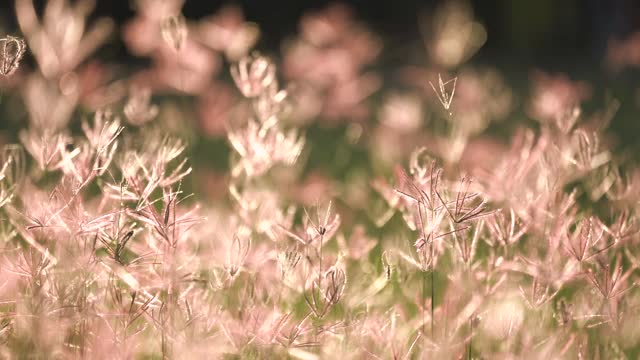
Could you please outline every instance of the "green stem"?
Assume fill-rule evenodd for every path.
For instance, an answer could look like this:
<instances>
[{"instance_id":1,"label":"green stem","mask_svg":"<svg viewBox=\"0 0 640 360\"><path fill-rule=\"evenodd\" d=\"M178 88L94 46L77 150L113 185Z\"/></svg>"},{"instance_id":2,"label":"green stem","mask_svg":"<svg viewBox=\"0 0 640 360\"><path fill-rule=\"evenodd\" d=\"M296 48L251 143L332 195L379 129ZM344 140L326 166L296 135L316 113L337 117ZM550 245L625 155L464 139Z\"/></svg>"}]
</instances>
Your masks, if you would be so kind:
<instances>
[{"instance_id":1,"label":"green stem","mask_svg":"<svg viewBox=\"0 0 640 360\"><path fill-rule=\"evenodd\" d=\"M473 333L473 326L472 321L474 320L470 320L469 324L470 334L468 346L468 360L471 360L472 339Z\"/></svg>"}]
</instances>

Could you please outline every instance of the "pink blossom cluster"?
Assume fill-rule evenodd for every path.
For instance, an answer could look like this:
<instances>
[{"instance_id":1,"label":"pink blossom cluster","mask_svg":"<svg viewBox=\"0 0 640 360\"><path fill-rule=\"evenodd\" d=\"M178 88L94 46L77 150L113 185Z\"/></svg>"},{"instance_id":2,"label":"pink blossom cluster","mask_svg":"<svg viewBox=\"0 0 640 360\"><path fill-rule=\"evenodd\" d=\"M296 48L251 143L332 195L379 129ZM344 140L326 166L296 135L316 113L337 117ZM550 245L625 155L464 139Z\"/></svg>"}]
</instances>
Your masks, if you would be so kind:
<instances>
[{"instance_id":1,"label":"pink blossom cluster","mask_svg":"<svg viewBox=\"0 0 640 360\"><path fill-rule=\"evenodd\" d=\"M115 24L109 19L90 20L93 1L49 0L40 16L31 0L15 0L20 34L0 38L0 87L7 119L18 122L16 132L2 130L0 162L0 358L102 358L398 359L627 359L640 353L640 216L640 171L614 150L614 140L607 128L620 104L612 99L600 113L582 109L592 87L561 74L533 73L530 98L518 100L499 71L466 63L486 40L487 32L462 2L450 2L435 11L435 21L422 23L427 63L408 65L395 72L402 88L388 90L372 67L382 48L382 42L342 4L307 14L300 21L300 33L286 44L281 58L252 50L260 35L258 26L245 20L239 8L226 6L214 15L195 21L181 15L183 0L136 0L134 18L118 30L131 55L148 58L149 65L125 71L97 59L101 45L114 40ZM227 152L197 154L198 144L212 138L224 138ZM530 123L512 120L512 107L521 100ZM210 170L205 163L228 158L223 170ZM507 127L506 139L491 134L490 126Z\"/></svg>"}]
</instances>

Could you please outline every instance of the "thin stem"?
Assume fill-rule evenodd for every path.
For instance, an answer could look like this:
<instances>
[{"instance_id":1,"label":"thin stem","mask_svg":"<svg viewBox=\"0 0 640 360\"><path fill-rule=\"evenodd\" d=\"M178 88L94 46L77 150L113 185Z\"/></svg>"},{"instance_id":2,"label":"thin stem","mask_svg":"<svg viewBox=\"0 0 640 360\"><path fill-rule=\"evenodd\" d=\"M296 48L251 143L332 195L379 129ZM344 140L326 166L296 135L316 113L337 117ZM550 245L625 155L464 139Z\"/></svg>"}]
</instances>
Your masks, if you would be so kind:
<instances>
[{"instance_id":1,"label":"thin stem","mask_svg":"<svg viewBox=\"0 0 640 360\"><path fill-rule=\"evenodd\" d=\"M472 343L473 333L473 326L474 316L472 316L469 320L469 335L468 352L468 360L471 360ZM471 266L469 262L466 267L467 279L469 284L471 284Z\"/></svg>"},{"instance_id":2,"label":"thin stem","mask_svg":"<svg viewBox=\"0 0 640 360\"><path fill-rule=\"evenodd\" d=\"M184 80L183 82L184 76L184 70L181 63L180 55L180 51L176 48L176 66L177 64L179 75L180 73L179 80L179 91L183 92L184 94Z\"/></svg>"},{"instance_id":3,"label":"thin stem","mask_svg":"<svg viewBox=\"0 0 640 360\"><path fill-rule=\"evenodd\" d=\"M434 334L434 297L435 293L434 286L434 271L432 268L431 275L431 331L432 337Z\"/></svg>"},{"instance_id":4,"label":"thin stem","mask_svg":"<svg viewBox=\"0 0 640 360\"><path fill-rule=\"evenodd\" d=\"M163 328L161 332L161 343L162 359L168 359L168 354L167 347L166 336L164 328Z\"/></svg>"},{"instance_id":5,"label":"thin stem","mask_svg":"<svg viewBox=\"0 0 640 360\"><path fill-rule=\"evenodd\" d=\"M426 271L422 271L423 276L422 289L422 315L423 319L422 324L422 331L423 335L425 333L426 319L426 311L425 304L427 297L426 289L427 277L427 273Z\"/></svg>"},{"instance_id":6,"label":"thin stem","mask_svg":"<svg viewBox=\"0 0 640 360\"><path fill-rule=\"evenodd\" d=\"M319 285L321 285L322 279L322 261L323 255L322 251L323 247L323 240L324 234L321 234L320 238L319 251Z\"/></svg>"},{"instance_id":7,"label":"thin stem","mask_svg":"<svg viewBox=\"0 0 640 360\"><path fill-rule=\"evenodd\" d=\"M434 255L433 240L431 243L431 330L432 338L434 335L434 307L435 301L434 297L435 293L434 282L434 274L435 270Z\"/></svg>"},{"instance_id":8,"label":"thin stem","mask_svg":"<svg viewBox=\"0 0 640 360\"><path fill-rule=\"evenodd\" d=\"M319 269L318 278L319 276L318 285L318 289L320 293L320 296L322 296L322 261L323 255L322 251L323 247L323 242L324 234L322 233L320 234L319 255ZM317 322L314 322L315 341L317 342L318 340L319 331ZM323 300L323 314L325 311L324 306L326 305Z\"/></svg>"},{"instance_id":9,"label":"thin stem","mask_svg":"<svg viewBox=\"0 0 640 360\"><path fill-rule=\"evenodd\" d=\"M469 329L470 331L469 340L467 352L468 356L467 357L468 360L471 360L472 356L471 354L472 348L473 329L473 319L470 319L469 322Z\"/></svg>"}]
</instances>

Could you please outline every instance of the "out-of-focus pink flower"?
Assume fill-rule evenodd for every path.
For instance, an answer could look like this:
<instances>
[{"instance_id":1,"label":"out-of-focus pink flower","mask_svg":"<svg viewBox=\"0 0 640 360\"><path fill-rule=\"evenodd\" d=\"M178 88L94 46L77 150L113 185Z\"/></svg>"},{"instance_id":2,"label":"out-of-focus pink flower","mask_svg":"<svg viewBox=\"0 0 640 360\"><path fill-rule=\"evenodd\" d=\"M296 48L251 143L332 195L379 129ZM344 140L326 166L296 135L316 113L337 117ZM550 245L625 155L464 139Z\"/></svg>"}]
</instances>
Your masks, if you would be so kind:
<instances>
[{"instance_id":1,"label":"out-of-focus pink flower","mask_svg":"<svg viewBox=\"0 0 640 360\"><path fill-rule=\"evenodd\" d=\"M430 135L422 133L416 131L412 132L403 132L389 127L384 124L373 129L369 139L369 146L376 159L390 165L399 162L414 150L418 146L422 144L429 144L433 145L434 137Z\"/></svg>"},{"instance_id":2,"label":"out-of-focus pink flower","mask_svg":"<svg viewBox=\"0 0 640 360\"><path fill-rule=\"evenodd\" d=\"M585 82L574 82L564 75L550 75L540 71L537 71L532 74L533 85L532 86L532 100L529 106L529 115L543 122L554 121L565 114L568 110L580 105L580 103L590 97L590 88Z\"/></svg>"},{"instance_id":3,"label":"out-of-focus pink flower","mask_svg":"<svg viewBox=\"0 0 640 360\"><path fill-rule=\"evenodd\" d=\"M79 103L94 111L105 107L116 102L123 97L125 93L125 89L122 83L117 81L109 83L112 79L112 71L105 65L96 61L92 61L81 67L76 71L67 73L62 76L59 81L60 91L67 96L73 95L78 96Z\"/></svg>"},{"instance_id":4,"label":"out-of-focus pink flower","mask_svg":"<svg viewBox=\"0 0 640 360\"><path fill-rule=\"evenodd\" d=\"M293 116L291 116L292 121L294 121L298 124L306 123L310 121L322 111L323 100L319 92L312 85L303 83L299 83L293 84L289 87L289 97L292 102L292 108Z\"/></svg>"},{"instance_id":5,"label":"out-of-focus pink flower","mask_svg":"<svg viewBox=\"0 0 640 360\"><path fill-rule=\"evenodd\" d=\"M467 60L486 42L487 34L483 25L476 21L474 21L473 10L466 2L456 1L449 1L437 9L433 17L433 22L429 28L426 21L421 21L420 24L423 29L422 33L425 35L425 43L429 51L429 55L433 62L439 66L443 66L447 68L453 68L461 64Z\"/></svg>"},{"instance_id":6,"label":"out-of-focus pink flower","mask_svg":"<svg viewBox=\"0 0 640 360\"><path fill-rule=\"evenodd\" d=\"M327 178L318 173L314 173L309 175L303 183L295 187L293 193L293 197L295 198L296 202L308 207L317 205L317 200L326 197L332 197L335 195L332 191L334 184Z\"/></svg>"},{"instance_id":7,"label":"out-of-focus pink flower","mask_svg":"<svg viewBox=\"0 0 640 360\"><path fill-rule=\"evenodd\" d=\"M184 0L169 0L165 1L149 0L136 0L136 17L124 26L122 35L127 46L134 55L141 56L148 56L160 46L163 42L161 30L162 21L168 17L176 15L182 7Z\"/></svg>"},{"instance_id":8,"label":"out-of-focus pink flower","mask_svg":"<svg viewBox=\"0 0 640 360\"><path fill-rule=\"evenodd\" d=\"M254 45L259 36L259 30L256 24L244 21L242 10L236 6L230 5L224 7L218 11L218 13L202 20L198 25L196 31L196 35L201 42L211 48L220 52L224 52L227 58L232 61L236 61L248 53L249 49Z\"/></svg>"},{"instance_id":9,"label":"out-of-focus pink flower","mask_svg":"<svg viewBox=\"0 0 640 360\"><path fill-rule=\"evenodd\" d=\"M216 74L220 66L220 60L219 56L202 45L190 36L187 30L192 25L179 14L183 1L179 0L163 2L157 4L152 0L139 0L137 16L125 26L122 35L130 51L137 56L148 56L152 58L153 64L151 68L135 74L132 81L137 85L143 87L148 87L155 91L173 89L192 94L198 94L206 88L212 76Z\"/></svg>"},{"instance_id":10,"label":"out-of-focus pink flower","mask_svg":"<svg viewBox=\"0 0 640 360\"><path fill-rule=\"evenodd\" d=\"M38 19L32 0L17 0L16 5L16 12L19 24L27 40L30 51L34 56L43 75L48 78L57 77L74 69L93 52L106 41L113 28L113 22L109 19L104 18L98 19L91 28L86 29L86 20L94 5L92 1L84 0L78 1L72 6L65 0L54 0L47 2L42 21Z\"/></svg>"},{"instance_id":11,"label":"out-of-focus pink flower","mask_svg":"<svg viewBox=\"0 0 640 360\"><path fill-rule=\"evenodd\" d=\"M468 69L462 71L458 74L458 78L455 96L455 108L456 118L461 118L454 120L469 122L468 126L472 128L476 127L482 130L487 123L491 121L501 120L509 113L512 103L512 94L511 90L507 85L501 75L495 69Z\"/></svg>"},{"instance_id":12,"label":"out-of-focus pink flower","mask_svg":"<svg viewBox=\"0 0 640 360\"><path fill-rule=\"evenodd\" d=\"M200 45L192 41L187 40L177 56L174 51L168 51L169 47L162 47L155 69L159 69L157 74L169 85L184 91L191 92L197 92L201 91L211 78L220 68L220 60L219 56L208 51Z\"/></svg>"},{"instance_id":13,"label":"out-of-focus pink flower","mask_svg":"<svg viewBox=\"0 0 640 360\"><path fill-rule=\"evenodd\" d=\"M399 70L397 74L401 81L406 84L421 90L424 97L428 99L437 98L437 94L434 92L429 83L438 78L438 70L419 66L405 66Z\"/></svg>"},{"instance_id":14,"label":"out-of-focus pink flower","mask_svg":"<svg viewBox=\"0 0 640 360\"><path fill-rule=\"evenodd\" d=\"M283 60L283 72L286 78L295 83L303 83L314 90L307 92L307 96L315 96L322 105L318 110L329 120L348 119L362 119L369 110L361 104L366 98L379 88L380 81L376 74L365 70L375 60L381 48L380 41L365 28L352 19L349 9L343 5L332 5L322 11L308 14L300 21L301 35L288 44L285 50ZM294 117L303 115L312 117L318 115L305 109L297 110L294 106Z\"/></svg>"},{"instance_id":15,"label":"out-of-focus pink flower","mask_svg":"<svg viewBox=\"0 0 640 360\"><path fill-rule=\"evenodd\" d=\"M614 39L609 40L607 52L607 65L614 71L620 71L627 67L636 67L640 66L640 32L635 32L626 39L622 40Z\"/></svg>"},{"instance_id":16,"label":"out-of-focus pink flower","mask_svg":"<svg viewBox=\"0 0 640 360\"><path fill-rule=\"evenodd\" d=\"M381 82L378 76L372 73L368 73L361 76L339 84L329 90L325 101L324 114L330 119L337 120L344 116L349 117L354 120L361 121L365 119L369 112L369 106L363 101L381 87Z\"/></svg>"},{"instance_id":17,"label":"out-of-focus pink flower","mask_svg":"<svg viewBox=\"0 0 640 360\"><path fill-rule=\"evenodd\" d=\"M359 225L355 225L350 237L346 239L343 237L338 237L339 244L343 250L347 253L350 258L354 260L359 260L368 255L371 250L375 247L378 242L367 235L365 226Z\"/></svg>"},{"instance_id":18,"label":"out-of-focus pink flower","mask_svg":"<svg viewBox=\"0 0 640 360\"><path fill-rule=\"evenodd\" d=\"M157 91L165 91L171 89L176 89L180 91L192 94L197 94L204 90L209 83L212 76L219 70L220 64L220 60L219 56L206 50L204 47L188 39L178 52L163 43L154 54L154 62L152 68L140 72L133 77L132 82L139 86L147 87Z\"/></svg>"},{"instance_id":19,"label":"out-of-focus pink flower","mask_svg":"<svg viewBox=\"0 0 640 360\"><path fill-rule=\"evenodd\" d=\"M461 167L475 176L484 173L496 167L501 159L500 155L505 153L507 149L505 145L494 139L486 137L478 137L468 142L462 155L460 161Z\"/></svg>"},{"instance_id":20,"label":"out-of-focus pink flower","mask_svg":"<svg viewBox=\"0 0 640 360\"><path fill-rule=\"evenodd\" d=\"M236 101L232 91L229 87L223 84L215 84L203 92L198 99L199 126L207 137L220 137L226 134L228 118Z\"/></svg>"},{"instance_id":21,"label":"out-of-focus pink flower","mask_svg":"<svg viewBox=\"0 0 640 360\"><path fill-rule=\"evenodd\" d=\"M151 96L151 91L147 88L141 88L131 87L129 98L124 107L124 113L128 122L136 126L140 126L154 119L157 115L159 111L158 106L150 104Z\"/></svg>"},{"instance_id":22,"label":"out-of-focus pink flower","mask_svg":"<svg viewBox=\"0 0 640 360\"><path fill-rule=\"evenodd\" d=\"M77 104L79 94L77 92L63 93L56 83L52 84L40 76L34 74L25 83L22 90L23 96L29 115L29 121L32 126L40 130L55 131L64 128L67 124Z\"/></svg>"},{"instance_id":23,"label":"out-of-focus pink flower","mask_svg":"<svg viewBox=\"0 0 640 360\"><path fill-rule=\"evenodd\" d=\"M201 192L207 199L216 201L221 200L227 195L228 183L228 176L223 173L219 173L208 169L196 171L194 173L198 187L198 192Z\"/></svg>"}]
</instances>

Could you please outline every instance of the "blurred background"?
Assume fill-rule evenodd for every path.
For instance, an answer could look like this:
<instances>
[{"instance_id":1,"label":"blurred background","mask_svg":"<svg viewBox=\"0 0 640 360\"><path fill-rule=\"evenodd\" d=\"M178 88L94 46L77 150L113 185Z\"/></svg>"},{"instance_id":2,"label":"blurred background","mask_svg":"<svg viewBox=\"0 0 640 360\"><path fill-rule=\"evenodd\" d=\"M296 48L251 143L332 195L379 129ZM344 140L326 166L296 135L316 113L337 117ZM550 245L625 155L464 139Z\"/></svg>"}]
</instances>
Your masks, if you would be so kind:
<instances>
[{"instance_id":1,"label":"blurred background","mask_svg":"<svg viewBox=\"0 0 640 360\"><path fill-rule=\"evenodd\" d=\"M507 0L470 0L475 16L486 28L488 36L486 43L477 55L478 60L499 61L502 57L508 63L518 59L520 66L543 66L566 71L574 69L576 65L592 65L602 62L606 53L607 43L612 39L621 39L627 37L640 28L640 2L632 0L569 0L560 2L552 0L542 0L534 2L515 2ZM187 19L200 19L219 10L226 5L235 5L241 7L247 20L259 24L262 31L258 48L276 51L284 40L297 32L299 20L306 12L321 9L336 1L210 1L187 0L181 10ZM396 52L386 51L391 60L401 60L412 53L410 44L421 40L419 25L421 15L429 16L443 0L405 0L389 2L353 1L341 1L350 7L359 19L368 24L373 31L384 38L386 48L396 50ZM97 0L93 17L108 16L121 26L135 16L135 2L130 0L108 1ZM14 8L15 0L4 0L0 6L2 28L13 29L17 26ZM128 52L122 47L112 47L113 55L125 60ZM36 8L42 9L47 1L35 0ZM580 64L574 63L580 58Z\"/></svg>"},{"instance_id":2,"label":"blurred background","mask_svg":"<svg viewBox=\"0 0 640 360\"><path fill-rule=\"evenodd\" d=\"M225 183L215 175L228 171L230 149L225 134L232 106L239 98L228 69L242 53L255 49L275 60L281 82L298 86L295 90L307 96L308 83L316 93L298 102L299 109L291 114L292 124L302 125L309 141L302 174L342 180L360 171L369 174L380 171L389 175L392 164L403 161L413 147L436 142L430 137L406 140L401 132L411 130L416 117L420 128L429 127L432 134L440 132L437 98L429 85L441 72L450 77L467 73L467 96L462 89L460 105L468 104L467 118L476 111L487 115L461 131L464 143L480 135L503 140L520 124L534 124L542 116L535 108L535 98L542 96L545 88L566 95L567 103L577 103L589 117L612 108L612 101L618 101L609 126L613 151L632 162L640 159L640 122L637 117L640 106L639 73L640 55L640 1L630 0L540 0L533 2L501 0L446 1L407 0L387 2L357 1L228 1L95 0L92 11L86 11L85 31L100 18L110 18L113 26L93 54L68 72L85 78L89 90L108 88L116 92L112 103L122 102L126 94L111 88L124 80L123 89L135 83L151 88L154 102L161 104L159 122L165 121L165 128L189 137L196 176L202 184ZM181 75L179 81L156 81L170 70L172 58L145 49L138 28L159 14L169 2L189 21L189 38L213 52L190 65L190 54L177 59L180 68L193 66L192 74ZM0 135L5 143L16 139L20 129L25 127L26 111L19 111L21 99L12 96L11 84L6 82L1 106ZM379 129L389 105L399 98L407 118L395 138L382 139ZM0 32L21 35L22 31L15 9L20 0L4 0L0 6ZM239 29L246 44L214 38L223 29ZM309 33L322 33L319 18L335 32L331 40L310 38ZM109 101L79 101L85 105L74 113L80 117ZM295 66L312 58L314 67L327 69L308 77L309 70ZM406 95L422 98L417 110L406 109ZM35 12L46 21L45 1L32 1ZM24 70L38 68L32 52L26 51ZM324 77L339 79L327 86L317 79ZM407 140L400 151L393 143ZM387 155L371 155L372 147ZM309 54L309 45L322 49ZM499 104L489 110L483 103ZM49 78L64 79L61 73ZM206 79L203 85L193 79ZM218 194L218 186L209 192ZM346 53L348 61L339 60Z\"/></svg>"}]
</instances>

